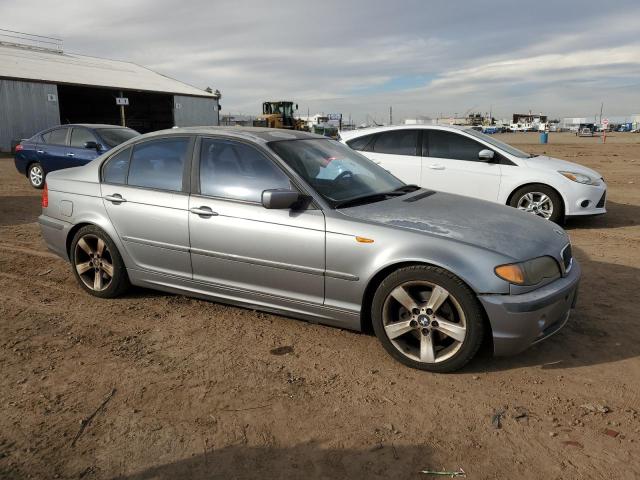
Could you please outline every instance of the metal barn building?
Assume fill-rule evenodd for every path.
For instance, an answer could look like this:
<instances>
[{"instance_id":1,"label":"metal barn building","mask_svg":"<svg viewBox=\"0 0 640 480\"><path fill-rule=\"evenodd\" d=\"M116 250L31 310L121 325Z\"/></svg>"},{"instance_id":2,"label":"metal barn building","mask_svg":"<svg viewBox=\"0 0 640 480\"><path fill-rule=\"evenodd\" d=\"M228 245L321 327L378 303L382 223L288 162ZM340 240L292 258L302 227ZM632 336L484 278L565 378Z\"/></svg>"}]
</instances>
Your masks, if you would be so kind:
<instances>
[{"instance_id":1,"label":"metal barn building","mask_svg":"<svg viewBox=\"0 0 640 480\"><path fill-rule=\"evenodd\" d=\"M121 124L121 109L116 103L116 97L128 98L128 106L124 107L126 125L143 133L175 126L218 125L220 92L200 89L160 74L137 64L63 52L61 40L22 34L8 35L0 30L0 151L10 151L17 141L31 136L41 130L58 124L73 123L92 123ZM20 43L5 42L3 36L11 38L19 37Z\"/></svg>"}]
</instances>

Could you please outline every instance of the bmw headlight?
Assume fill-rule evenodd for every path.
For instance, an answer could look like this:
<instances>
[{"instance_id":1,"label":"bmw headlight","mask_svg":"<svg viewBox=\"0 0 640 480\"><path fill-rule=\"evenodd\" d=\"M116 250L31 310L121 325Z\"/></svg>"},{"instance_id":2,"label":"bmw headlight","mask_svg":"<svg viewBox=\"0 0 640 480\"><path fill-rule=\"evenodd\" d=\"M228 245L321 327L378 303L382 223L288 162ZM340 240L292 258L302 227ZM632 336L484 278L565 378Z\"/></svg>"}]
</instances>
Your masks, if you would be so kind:
<instances>
[{"instance_id":1,"label":"bmw headlight","mask_svg":"<svg viewBox=\"0 0 640 480\"><path fill-rule=\"evenodd\" d=\"M588 175L582 173L567 171L559 171L560 174L572 181L583 184L590 185L599 185L599 178L594 178Z\"/></svg>"},{"instance_id":2,"label":"bmw headlight","mask_svg":"<svg viewBox=\"0 0 640 480\"><path fill-rule=\"evenodd\" d=\"M497 266L494 270L495 274L500 278L512 284L529 286L538 284L545 279L555 279L561 276L559 265L555 259L549 256L545 256L522 262Z\"/></svg>"}]
</instances>

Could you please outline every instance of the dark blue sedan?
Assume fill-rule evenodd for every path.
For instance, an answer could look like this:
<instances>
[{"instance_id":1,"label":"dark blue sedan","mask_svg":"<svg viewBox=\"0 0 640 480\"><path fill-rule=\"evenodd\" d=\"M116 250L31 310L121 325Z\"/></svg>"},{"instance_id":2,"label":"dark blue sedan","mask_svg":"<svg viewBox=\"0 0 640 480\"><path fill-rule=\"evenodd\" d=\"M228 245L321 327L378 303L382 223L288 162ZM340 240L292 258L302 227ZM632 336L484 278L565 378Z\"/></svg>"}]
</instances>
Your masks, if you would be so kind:
<instances>
[{"instance_id":1,"label":"dark blue sedan","mask_svg":"<svg viewBox=\"0 0 640 480\"><path fill-rule=\"evenodd\" d=\"M56 127L40 132L16 146L15 163L17 170L28 178L34 188L43 188L46 174L56 170L84 165L103 153L133 137L140 134L134 130L123 127L111 125L83 124L70 124Z\"/></svg>"}]
</instances>

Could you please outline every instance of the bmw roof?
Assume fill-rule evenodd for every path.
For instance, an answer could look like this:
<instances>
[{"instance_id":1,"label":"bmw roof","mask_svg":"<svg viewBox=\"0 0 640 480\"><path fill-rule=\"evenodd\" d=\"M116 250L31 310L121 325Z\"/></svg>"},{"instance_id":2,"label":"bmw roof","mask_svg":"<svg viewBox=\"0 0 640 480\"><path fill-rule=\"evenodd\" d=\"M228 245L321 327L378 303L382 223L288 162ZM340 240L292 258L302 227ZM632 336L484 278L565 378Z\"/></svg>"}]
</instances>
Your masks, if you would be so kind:
<instances>
[{"instance_id":1,"label":"bmw roof","mask_svg":"<svg viewBox=\"0 0 640 480\"><path fill-rule=\"evenodd\" d=\"M171 134L197 134L201 135L214 134L222 134L266 142L282 140L311 139L318 139L329 138L303 131L258 127L218 126L196 126L194 127L176 127L169 129L153 132L143 135L147 137Z\"/></svg>"}]
</instances>

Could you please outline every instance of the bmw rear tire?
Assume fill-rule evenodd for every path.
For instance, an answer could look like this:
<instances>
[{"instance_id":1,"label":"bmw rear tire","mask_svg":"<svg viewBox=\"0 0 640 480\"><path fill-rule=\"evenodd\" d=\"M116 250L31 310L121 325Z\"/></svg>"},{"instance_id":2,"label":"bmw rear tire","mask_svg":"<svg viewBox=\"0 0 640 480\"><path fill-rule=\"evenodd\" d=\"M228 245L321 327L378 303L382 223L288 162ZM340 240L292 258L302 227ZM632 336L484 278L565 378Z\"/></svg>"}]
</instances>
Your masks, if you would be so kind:
<instances>
[{"instance_id":1,"label":"bmw rear tire","mask_svg":"<svg viewBox=\"0 0 640 480\"><path fill-rule=\"evenodd\" d=\"M72 241L69 255L75 277L82 288L93 296L104 298L114 298L126 291L130 285L128 277L124 263L114 243L104 231L95 225L88 225L78 230Z\"/></svg>"}]
</instances>

